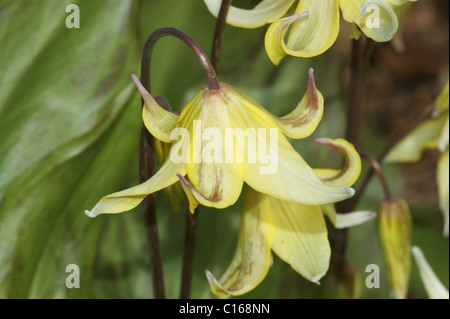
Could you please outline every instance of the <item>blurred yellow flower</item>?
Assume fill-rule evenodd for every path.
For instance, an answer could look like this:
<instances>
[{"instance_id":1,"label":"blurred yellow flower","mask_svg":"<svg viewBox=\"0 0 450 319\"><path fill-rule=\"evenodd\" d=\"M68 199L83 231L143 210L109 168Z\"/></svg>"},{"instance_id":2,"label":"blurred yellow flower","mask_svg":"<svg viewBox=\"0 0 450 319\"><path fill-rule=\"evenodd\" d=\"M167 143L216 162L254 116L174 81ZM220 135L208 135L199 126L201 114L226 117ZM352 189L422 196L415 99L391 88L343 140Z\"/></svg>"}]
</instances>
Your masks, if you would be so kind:
<instances>
[{"instance_id":1,"label":"blurred yellow flower","mask_svg":"<svg viewBox=\"0 0 450 319\"><path fill-rule=\"evenodd\" d=\"M271 114L250 98L227 84L221 82L219 90L202 89L191 99L178 116L162 108L143 87L135 76L133 77L140 91L144 101L143 116L144 124L154 137L166 143L171 143L170 155L157 173L145 182L137 186L105 196L95 206L91 211L84 211L88 216L94 217L99 214L124 212L136 207L147 195L172 185L179 180L188 198L191 212L200 204L217 208L224 208L234 204L240 195L244 181L255 190L282 200L310 205L318 205L338 202L354 195L354 190L347 185L330 185L322 181L314 171L292 147L284 135L294 138L304 138L313 132L322 118L323 110L323 97L314 84L313 69L308 72L308 87L303 98L292 112L280 118Z\"/></svg>"},{"instance_id":2,"label":"blurred yellow flower","mask_svg":"<svg viewBox=\"0 0 450 319\"><path fill-rule=\"evenodd\" d=\"M448 290L437 277L425 258L424 254L420 248L416 246L411 248L414 258L419 269L419 272L426 291L430 299L449 299L449 292Z\"/></svg>"},{"instance_id":3,"label":"blurred yellow flower","mask_svg":"<svg viewBox=\"0 0 450 319\"><path fill-rule=\"evenodd\" d=\"M263 0L251 10L246 10L231 6L227 16L227 22L231 25L246 28L254 28L262 26L268 23L272 23L267 32L265 42L267 54L274 64L279 64L283 57L287 55L302 57L310 57L319 55L330 48L338 36L340 21L340 10L345 21L356 24L363 33L377 42L383 42L391 40L398 28L398 21L395 10L407 2L416 0L304 0L299 0L298 4L293 15L282 18L294 4L295 0ZM213 15L217 16L220 8L221 0L203 0ZM290 31L286 43L284 39L290 27Z\"/></svg>"},{"instance_id":4,"label":"blurred yellow flower","mask_svg":"<svg viewBox=\"0 0 450 319\"><path fill-rule=\"evenodd\" d=\"M388 278L395 298L400 299L405 299L407 295L411 270L411 218L409 208L406 202L402 198L392 197L381 202L379 206L377 218L378 220L378 230L382 253L387 269Z\"/></svg>"},{"instance_id":5,"label":"blurred yellow flower","mask_svg":"<svg viewBox=\"0 0 450 319\"><path fill-rule=\"evenodd\" d=\"M297 272L310 281L317 282L324 276L328 269L331 252L327 234L327 230L323 214L328 215L332 223L339 228L347 227L359 224L375 217L375 212L355 212L347 214L336 214L333 205L307 205L281 200L249 188L246 192L241 223L240 237L238 245L233 261L222 277L218 281L208 269L206 273L213 295L223 298L232 295L241 295L255 288L265 277L272 263L272 251L291 266ZM328 185L353 184L359 176L361 168L360 157L352 145L346 141L341 139L332 140L328 139L319 139L319 143L331 146L344 154L346 158L346 164L343 170L318 169L316 172Z\"/></svg>"},{"instance_id":6,"label":"blurred yellow flower","mask_svg":"<svg viewBox=\"0 0 450 319\"><path fill-rule=\"evenodd\" d=\"M449 79L443 90L437 98L435 102L435 108L431 118L421 124L399 142L389 153L386 157L385 162L415 162L419 160L424 149L438 149L441 153L437 165L437 170L436 174L440 203L440 208L443 214L444 220L444 235L448 237L449 231Z\"/></svg>"}]
</instances>

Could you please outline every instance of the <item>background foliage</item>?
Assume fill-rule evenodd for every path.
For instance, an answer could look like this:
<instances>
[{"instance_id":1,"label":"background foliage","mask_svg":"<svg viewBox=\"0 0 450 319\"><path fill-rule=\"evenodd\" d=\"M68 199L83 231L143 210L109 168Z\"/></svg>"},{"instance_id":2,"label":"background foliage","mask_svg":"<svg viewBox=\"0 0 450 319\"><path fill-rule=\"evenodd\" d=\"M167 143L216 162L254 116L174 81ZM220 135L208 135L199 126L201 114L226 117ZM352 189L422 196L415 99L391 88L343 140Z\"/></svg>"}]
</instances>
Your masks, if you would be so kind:
<instances>
[{"instance_id":1,"label":"background foliage","mask_svg":"<svg viewBox=\"0 0 450 319\"><path fill-rule=\"evenodd\" d=\"M138 74L141 50L147 36L158 27L176 27L188 33L209 53L215 22L201 0L71 0L15 0L0 0L0 298L151 298L152 294L146 238L141 207L120 215L103 215L91 220L83 212L91 207L104 195L138 183L137 166L138 143L141 124L139 94L131 82L130 73ZM264 29L246 30L227 26L224 35L220 78L245 92L276 115L283 115L294 107L306 88L307 69L314 66L317 85L326 100L324 119L312 137L293 144L313 167L339 167L340 157L334 159L327 150L310 142L311 138L328 136L334 138L344 136L345 104L347 95L348 31L344 29L337 44L321 57L311 59L287 58L277 68L270 63L263 48ZM390 44L377 46L371 68L367 119L362 142L375 154L384 146L390 133L416 109L433 100L441 88L444 71L448 69L448 16L439 16L438 0L429 2L413 12L402 38L407 46L403 53L396 52ZM394 190L411 201L414 226L412 243L422 247L430 263L443 283L448 287L448 240L441 237L441 217L434 194L435 190L433 159L436 155L429 151L423 161L415 166L423 179L418 182L404 174L412 166L388 166L386 172ZM208 269L219 276L226 268L232 257L238 237L241 200L225 212L203 207L200 211L192 291L193 298L207 297L209 289L203 270ZM192 53L174 38L158 41L153 60L152 79L153 93L167 97L175 110L179 111L196 90L205 83L203 71ZM347 256L361 279L361 297L366 298L388 298L389 290L377 241L375 220L351 230ZM158 213L167 295L175 299L179 292L185 211L171 213L164 192L159 192L158 197ZM262 284L244 298L310 298L347 297L345 291L332 291L325 276L320 287L305 280L275 257L273 267ZM381 288L369 290L364 286L366 264L380 264L382 277ZM374 210L383 196L380 186L374 181L359 208ZM65 28L66 6L72 3L80 6L81 26L78 30ZM76 264L80 267L81 285L80 289L67 289L65 284L67 264ZM409 296L419 298L426 296L414 265ZM430 196L417 201L412 189L419 182L421 196ZM427 27L434 34L433 41L422 34ZM425 62L434 59L431 66L421 69L417 65ZM424 51L420 41L431 41ZM442 44L447 53L442 56Z\"/></svg>"}]
</instances>

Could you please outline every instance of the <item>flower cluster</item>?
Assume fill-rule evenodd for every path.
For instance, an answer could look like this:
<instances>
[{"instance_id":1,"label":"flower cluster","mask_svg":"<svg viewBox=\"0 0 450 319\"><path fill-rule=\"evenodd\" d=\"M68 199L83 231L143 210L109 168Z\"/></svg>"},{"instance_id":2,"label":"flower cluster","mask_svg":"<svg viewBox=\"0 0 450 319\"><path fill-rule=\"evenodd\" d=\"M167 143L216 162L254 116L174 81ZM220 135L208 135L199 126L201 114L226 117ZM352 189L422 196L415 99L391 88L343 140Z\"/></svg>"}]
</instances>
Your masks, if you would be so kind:
<instances>
[{"instance_id":1,"label":"flower cluster","mask_svg":"<svg viewBox=\"0 0 450 319\"><path fill-rule=\"evenodd\" d=\"M343 19L357 26L359 30L370 38L378 42L391 41L399 26L396 10L408 2L416 0L299 0L294 13L283 18L294 4L295 0L263 0L251 10L242 9L235 7L231 7L227 16L227 22L231 25L244 28L257 28L269 23L271 24L266 34L265 45L268 56L274 64L279 64L284 56L289 55L300 57L310 57L320 55L331 47L336 40L339 32L341 10ZM213 15L217 16L220 8L221 0L203 0ZM287 43L284 38L290 27Z\"/></svg>"}]
</instances>

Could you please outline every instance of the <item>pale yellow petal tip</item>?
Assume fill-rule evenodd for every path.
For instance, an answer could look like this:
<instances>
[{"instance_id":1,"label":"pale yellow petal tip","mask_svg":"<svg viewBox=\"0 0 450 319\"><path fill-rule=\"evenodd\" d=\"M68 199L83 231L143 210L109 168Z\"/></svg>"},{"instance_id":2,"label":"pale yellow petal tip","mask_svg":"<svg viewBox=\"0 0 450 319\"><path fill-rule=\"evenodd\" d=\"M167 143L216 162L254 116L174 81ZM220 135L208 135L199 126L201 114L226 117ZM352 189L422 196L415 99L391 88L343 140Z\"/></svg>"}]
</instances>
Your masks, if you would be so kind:
<instances>
[{"instance_id":1,"label":"pale yellow petal tip","mask_svg":"<svg viewBox=\"0 0 450 319\"><path fill-rule=\"evenodd\" d=\"M212 273L207 269L206 268L205 273L211 289L211 295L215 298L226 298L230 296L226 290L222 287Z\"/></svg>"},{"instance_id":2,"label":"pale yellow petal tip","mask_svg":"<svg viewBox=\"0 0 450 319\"><path fill-rule=\"evenodd\" d=\"M326 271L321 274L319 274L311 278L310 281L320 286L321 284L319 280L326 274Z\"/></svg>"},{"instance_id":3,"label":"pale yellow petal tip","mask_svg":"<svg viewBox=\"0 0 450 319\"><path fill-rule=\"evenodd\" d=\"M349 186L350 185L345 185L346 192L348 193L350 197L354 196L355 192L355 189Z\"/></svg>"},{"instance_id":4,"label":"pale yellow petal tip","mask_svg":"<svg viewBox=\"0 0 450 319\"><path fill-rule=\"evenodd\" d=\"M90 210L92 211L86 210L84 212L87 216L91 218L96 218L94 217L98 216L98 214L95 209L94 207L94 209Z\"/></svg>"}]
</instances>

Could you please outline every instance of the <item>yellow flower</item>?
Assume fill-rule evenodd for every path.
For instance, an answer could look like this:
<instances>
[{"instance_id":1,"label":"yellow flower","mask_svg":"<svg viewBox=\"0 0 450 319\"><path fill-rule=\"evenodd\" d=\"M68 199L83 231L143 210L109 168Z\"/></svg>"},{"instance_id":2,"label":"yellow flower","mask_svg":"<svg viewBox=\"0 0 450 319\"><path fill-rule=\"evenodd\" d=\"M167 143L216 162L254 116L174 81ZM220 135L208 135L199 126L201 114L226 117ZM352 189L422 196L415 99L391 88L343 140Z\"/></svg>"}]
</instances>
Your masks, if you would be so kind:
<instances>
[{"instance_id":1,"label":"yellow flower","mask_svg":"<svg viewBox=\"0 0 450 319\"><path fill-rule=\"evenodd\" d=\"M169 157L157 173L144 183L126 190L107 195L100 200L91 211L84 211L87 215L93 217L105 213L120 213L136 207L147 195L173 184L179 180L189 200L191 213L198 204L218 208L224 208L234 204L240 195L244 181L254 189L260 192L283 200L311 205L317 205L337 202L352 196L355 191L347 185L329 185L321 180L314 171L290 145L285 135L294 138L304 138L313 132L322 118L323 110L323 98L314 83L313 70L310 69L308 79L308 87L303 98L292 112L280 118L271 114L246 95L222 82L219 90L202 89L186 105L178 116L161 108L135 77L134 78L144 100L143 116L144 124L154 137L166 143L172 143Z\"/></svg>"},{"instance_id":2,"label":"yellow flower","mask_svg":"<svg viewBox=\"0 0 450 319\"><path fill-rule=\"evenodd\" d=\"M305 205L277 199L249 188L245 196L239 242L233 261L222 277L218 281L207 269L206 274L213 294L219 297L226 297L230 295L241 295L255 288L265 277L272 263L272 251L291 266L294 270L310 281L317 283L325 274L328 270L331 251L328 239L326 226L323 214L328 215L332 223L338 228L343 228L359 224L374 217L376 213L370 212L355 212L347 214L336 214L333 205ZM324 181L331 185L336 185L355 182L360 173L361 167L360 157L352 145L346 141L341 139L332 140L328 139L320 139L319 143L331 146L344 154L346 158L346 165L342 171L325 169L315 170Z\"/></svg>"},{"instance_id":3,"label":"yellow flower","mask_svg":"<svg viewBox=\"0 0 450 319\"><path fill-rule=\"evenodd\" d=\"M449 231L449 80L435 102L435 107L432 118L422 123L409 134L405 137L390 151L384 162L415 162L419 160L424 149L438 149L441 153L437 165L437 171L436 173L440 204L440 208L444 217L444 235L448 237Z\"/></svg>"},{"instance_id":4,"label":"yellow flower","mask_svg":"<svg viewBox=\"0 0 450 319\"><path fill-rule=\"evenodd\" d=\"M398 21L395 10L406 2L418 0L299 0L294 15L282 18L293 4L295 0L263 0L251 10L247 10L231 7L227 16L227 22L235 27L254 28L262 26L268 23L272 23L267 32L265 41L267 54L274 64L279 64L284 55L291 55L301 57L310 57L319 55L331 47L339 34L340 10L344 19L349 22L354 23L370 38L378 42L390 41L398 29ZM209 10L213 15L218 16L221 0L204 0ZM290 26L291 28L286 44L284 38Z\"/></svg>"},{"instance_id":5,"label":"yellow flower","mask_svg":"<svg viewBox=\"0 0 450 319\"><path fill-rule=\"evenodd\" d=\"M411 248L414 258L419 269L420 275L426 291L430 299L449 299L449 292L448 290L437 277L425 258L420 248L416 246Z\"/></svg>"}]
</instances>

